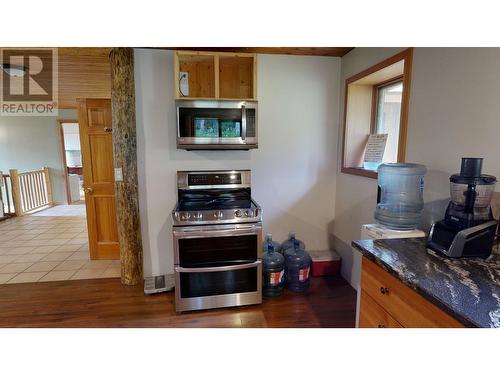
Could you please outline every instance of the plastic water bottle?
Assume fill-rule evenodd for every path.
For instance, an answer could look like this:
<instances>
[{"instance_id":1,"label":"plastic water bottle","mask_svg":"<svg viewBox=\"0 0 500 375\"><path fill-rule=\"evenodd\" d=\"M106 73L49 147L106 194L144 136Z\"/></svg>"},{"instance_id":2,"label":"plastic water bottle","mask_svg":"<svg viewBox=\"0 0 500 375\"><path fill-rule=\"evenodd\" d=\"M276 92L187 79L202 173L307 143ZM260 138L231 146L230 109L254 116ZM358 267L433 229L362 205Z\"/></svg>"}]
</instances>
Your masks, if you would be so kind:
<instances>
[{"instance_id":1,"label":"plastic water bottle","mask_svg":"<svg viewBox=\"0 0 500 375\"><path fill-rule=\"evenodd\" d=\"M296 241L298 241L299 245L299 247L303 250L305 250L305 244L301 241L297 239L296 240L296 235L295 232L290 232L289 235L288 239L284 241L281 245L281 251L284 256L286 251L286 250L295 248L294 247L295 240Z\"/></svg>"},{"instance_id":2,"label":"plastic water bottle","mask_svg":"<svg viewBox=\"0 0 500 375\"><path fill-rule=\"evenodd\" d=\"M284 258L280 253L274 251L274 246L271 240L268 244L267 252L264 253L262 257L263 267L263 286L262 291L264 296L272 297L281 295L282 293L285 281Z\"/></svg>"},{"instance_id":3,"label":"plastic water bottle","mask_svg":"<svg viewBox=\"0 0 500 375\"><path fill-rule=\"evenodd\" d=\"M426 172L426 167L420 164L406 163L384 163L378 167L378 175L379 197L374 215L376 221L386 227L397 230L410 230L414 229L419 225L424 205L423 197L424 181L424 176Z\"/></svg>"},{"instance_id":4,"label":"plastic water bottle","mask_svg":"<svg viewBox=\"0 0 500 375\"><path fill-rule=\"evenodd\" d=\"M272 243L274 247L274 251L281 253L281 244L280 244L277 242L272 240L272 234L268 233L267 235L266 233L265 239L263 243L262 250L263 248L263 253L267 252L269 243Z\"/></svg>"},{"instance_id":5,"label":"plastic water bottle","mask_svg":"<svg viewBox=\"0 0 500 375\"><path fill-rule=\"evenodd\" d=\"M293 249L288 249L285 254L285 266L286 284L287 288L295 292L302 292L307 290L310 284L310 274L311 258L307 251L301 249L299 241L295 240Z\"/></svg>"}]
</instances>

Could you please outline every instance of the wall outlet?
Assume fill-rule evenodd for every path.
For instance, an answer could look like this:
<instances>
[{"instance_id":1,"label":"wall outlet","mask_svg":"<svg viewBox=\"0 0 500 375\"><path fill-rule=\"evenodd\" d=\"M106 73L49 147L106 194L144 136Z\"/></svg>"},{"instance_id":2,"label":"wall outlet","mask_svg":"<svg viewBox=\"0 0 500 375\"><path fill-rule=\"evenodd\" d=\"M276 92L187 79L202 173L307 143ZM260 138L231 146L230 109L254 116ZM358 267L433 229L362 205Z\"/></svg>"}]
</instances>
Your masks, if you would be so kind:
<instances>
[{"instance_id":1,"label":"wall outlet","mask_svg":"<svg viewBox=\"0 0 500 375\"><path fill-rule=\"evenodd\" d=\"M179 72L179 86L180 96L189 96L189 77L188 72Z\"/></svg>"},{"instance_id":2,"label":"wall outlet","mask_svg":"<svg viewBox=\"0 0 500 375\"><path fill-rule=\"evenodd\" d=\"M123 172L122 168L115 168L114 171L115 176L115 180L116 182L120 182L123 181Z\"/></svg>"}]
</instances>

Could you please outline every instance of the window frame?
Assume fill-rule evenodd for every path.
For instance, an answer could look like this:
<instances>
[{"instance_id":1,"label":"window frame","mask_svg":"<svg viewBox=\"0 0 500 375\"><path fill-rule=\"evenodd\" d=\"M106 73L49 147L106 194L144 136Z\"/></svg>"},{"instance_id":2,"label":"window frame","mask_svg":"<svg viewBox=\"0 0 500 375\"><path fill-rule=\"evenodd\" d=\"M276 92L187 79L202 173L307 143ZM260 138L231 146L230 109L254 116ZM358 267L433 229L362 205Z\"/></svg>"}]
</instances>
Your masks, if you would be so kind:
<instances>
[{"instance_id":1,"label":"window frame","mask_svg":"<svg viewBox=\"0 0 500 375\"><path fill-rule=\"evenodd\" d=\"M349 167L345 165L347 144L347 119L348 97L348 89L349 85L365 77L390 66L404 59L404 67L403 74L373 85L372 104L371 112L370 133L373 134L376 123L376 108L378 88L400 81L403 83L403 88L401 108L397 162L405 162L408 121L409 104L411 84L411 77L413 54L413 48L408 48L399 53L380 62L363 71L356 74L350 77L345 80L344 98L343 129L342 156L341 172L347 174L362 176L377 179L378 175L377 171L368 170L363 168Z\"/></svg>"}]
</instances>

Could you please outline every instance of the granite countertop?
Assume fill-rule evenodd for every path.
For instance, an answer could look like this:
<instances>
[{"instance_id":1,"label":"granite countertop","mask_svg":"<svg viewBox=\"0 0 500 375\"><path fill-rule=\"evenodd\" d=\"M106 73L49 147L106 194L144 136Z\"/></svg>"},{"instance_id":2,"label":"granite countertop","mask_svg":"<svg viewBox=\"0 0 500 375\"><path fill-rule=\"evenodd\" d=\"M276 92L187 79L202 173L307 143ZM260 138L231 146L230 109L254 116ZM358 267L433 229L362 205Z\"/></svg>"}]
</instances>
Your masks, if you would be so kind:
<instances>
[{"instance_id":1,"label":"granite countertop","mask_svg":"<svg viewBox=\"0 0 500 375\"><path fill-rule=\"evenodd\" d=\"M488 259L474 258L467 258L453 259L442 256L426 247L426 238L410 239L360 240L351 242L353 246L360 250L362 254L379 265L428 300L445 311L466 326L473 327L500 327L500 254L494 252Z\"/></svg>"}]
</instances>

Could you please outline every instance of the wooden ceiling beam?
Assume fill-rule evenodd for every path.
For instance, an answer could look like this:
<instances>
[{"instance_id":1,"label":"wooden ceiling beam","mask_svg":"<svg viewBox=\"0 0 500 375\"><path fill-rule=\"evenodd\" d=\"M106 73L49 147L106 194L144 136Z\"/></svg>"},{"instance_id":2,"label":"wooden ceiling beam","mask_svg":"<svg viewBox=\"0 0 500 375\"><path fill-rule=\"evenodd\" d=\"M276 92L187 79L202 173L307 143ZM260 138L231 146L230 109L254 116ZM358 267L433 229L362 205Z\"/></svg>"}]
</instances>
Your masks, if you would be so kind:
<instances>
[{"instance_id":1,"label":"wooden ceiling beam","mask_svg":"<svg viewBox=\"0 0 500 375\"><path fill-rule=\"evenodd\" d=\"M270 54L303 55L320 56L341 57L353 49L355 47L156 47L160 49L181 50L212 51L217 52L253 53Z\"/></svg>"}]
</instances>

